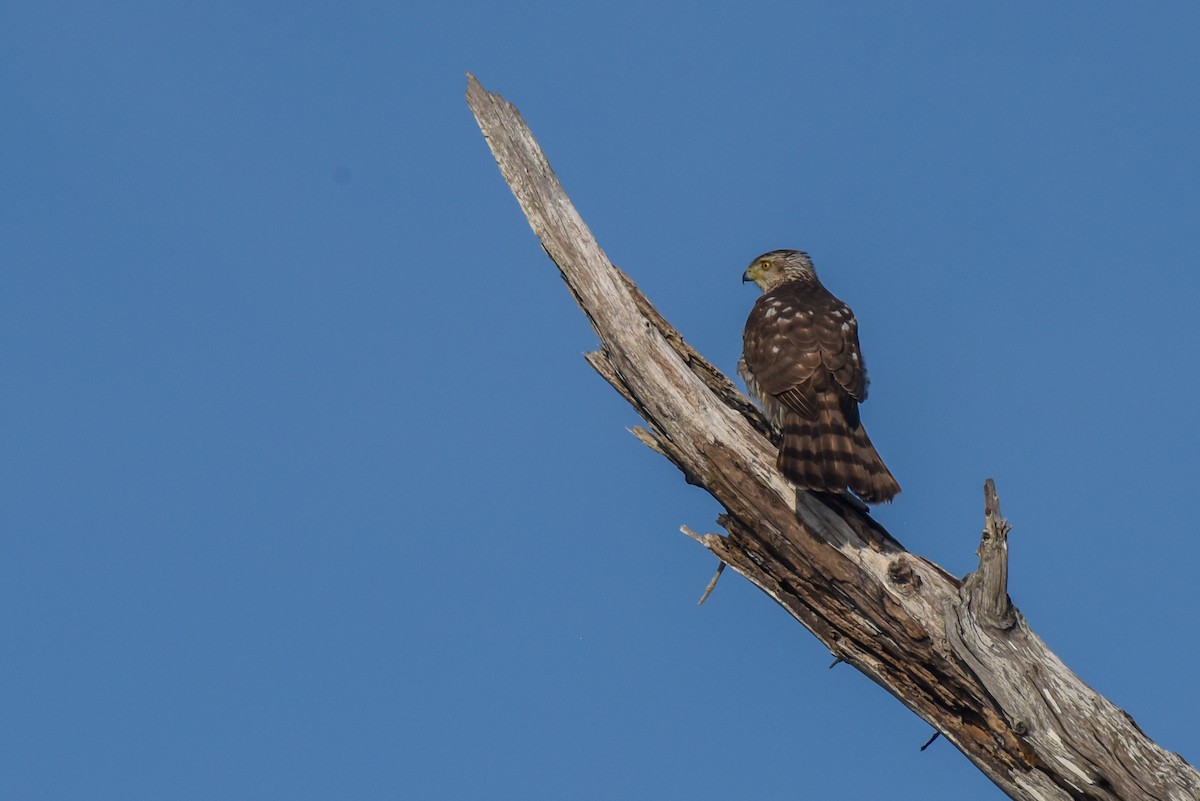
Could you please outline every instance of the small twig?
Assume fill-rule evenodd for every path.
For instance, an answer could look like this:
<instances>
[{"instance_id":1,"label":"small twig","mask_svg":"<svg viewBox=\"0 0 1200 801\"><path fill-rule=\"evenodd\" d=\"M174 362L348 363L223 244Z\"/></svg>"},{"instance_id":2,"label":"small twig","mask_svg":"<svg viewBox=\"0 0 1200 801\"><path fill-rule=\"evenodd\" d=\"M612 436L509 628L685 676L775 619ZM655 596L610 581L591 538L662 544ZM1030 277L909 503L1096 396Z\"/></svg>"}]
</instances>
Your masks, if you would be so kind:
<instances>
[{"instance_id":1,"label":"small twig","mask_svg":"<svg viewBox=\"0 0 1200 801\"><path fill-rule=\"evenodd\" d=\"M721 561L718 566L713 577L707 586L702 596L698 601L698 605L702 605L707 599L714 589L719 578L726 566L726 562Z\"/></svg>"},{"instance_id":2,"label":"small twig","mask_svg":"<svg viewBox=\"0 0 1200 801\"><path fill-rule=\"evenodd\" d=\"M941 735L940 731L935 730L932 736L921 746L919 750L923 752Z\"/></svg>"},{"instance_id":3,"label":"small twig","mask_svg":"<svg viewBox=\"0 0 1200 801\"><path fill-rule=\"evenodd\" d=\"M842 657L838 656L828 667L828 669L832 669L845 661Z\"/></svg>"}]
</instances>

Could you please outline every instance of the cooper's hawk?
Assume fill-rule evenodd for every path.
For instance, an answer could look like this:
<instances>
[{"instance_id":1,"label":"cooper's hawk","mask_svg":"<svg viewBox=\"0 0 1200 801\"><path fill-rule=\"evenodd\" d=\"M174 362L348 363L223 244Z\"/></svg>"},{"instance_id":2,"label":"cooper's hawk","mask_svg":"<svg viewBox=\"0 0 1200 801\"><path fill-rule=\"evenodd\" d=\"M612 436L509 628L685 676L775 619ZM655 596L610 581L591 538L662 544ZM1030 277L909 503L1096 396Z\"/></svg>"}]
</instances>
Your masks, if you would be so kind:
<instances>
[{"instance_id":1,"label":"cooper's hawk","mask_svg":"<svg viewBox=\"0 0 1200 801\"><path fill-rule=\"evenodd\" d=\"M856 320L850 308L822 286L806 253L792 250L776 250L757 257L743 274L743 281L753 281L765 292L754 305L745 326L742 359L737 368L751 394L761 403L767 415L784 434L776 463L784 476L798 488L841 493L848 488L869 504L890 501L901 489L871 443L859 417L859 403L866 399L868 380L860 350Z\"/></svg>"}]
</instances>

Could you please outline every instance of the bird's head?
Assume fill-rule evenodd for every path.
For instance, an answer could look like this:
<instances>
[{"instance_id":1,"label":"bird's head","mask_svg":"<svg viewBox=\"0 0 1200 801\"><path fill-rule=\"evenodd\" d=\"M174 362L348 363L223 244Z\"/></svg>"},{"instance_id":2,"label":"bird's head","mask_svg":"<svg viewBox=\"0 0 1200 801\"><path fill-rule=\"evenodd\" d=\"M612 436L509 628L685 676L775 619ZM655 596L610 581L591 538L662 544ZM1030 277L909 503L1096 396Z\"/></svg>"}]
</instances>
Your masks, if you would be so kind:
<instances>
[{"instance_id":1,"label":"bird's head","mask_svg":"<svg viewBox=\"0 0 1200 801\"><path fill-rule=\"evenodd\" d=\"M809 256L802 251L790 250L776 250L764 254L754 259L743 275L743 283L752 281L765 293L786 282L798 280L815 281L816 275Z\"/></svg>"}]
</instances>

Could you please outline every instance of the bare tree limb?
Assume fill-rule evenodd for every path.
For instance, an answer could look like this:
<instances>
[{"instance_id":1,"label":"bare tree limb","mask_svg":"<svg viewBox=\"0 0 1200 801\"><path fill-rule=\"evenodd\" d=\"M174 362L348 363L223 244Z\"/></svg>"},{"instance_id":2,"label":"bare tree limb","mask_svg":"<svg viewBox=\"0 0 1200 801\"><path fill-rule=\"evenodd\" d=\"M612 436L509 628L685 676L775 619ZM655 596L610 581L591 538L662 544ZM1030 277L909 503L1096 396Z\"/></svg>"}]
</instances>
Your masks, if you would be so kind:
<instances>
[{"instance_id":1,"label":"bare tree limb","mask_svg":"<svg viewBox=\"0 0 1200 801\"><path fill-rule=\"evenodd\" d=\"M599 336L601 347L586 359L641 415L649 427L633 429L638 438L679 467L687 481L705 488L727 510L719 519L728 536L689 534L784 607L826 645L838 660L848 662L883 687L948 739L1009 796L1020 801L1060 799L1195 801L1200 798L1200 773L1180 757L1153 744L1128 715L1085 685L1034 634L1007 596L1007 524L990 478L985 489L985 531L979 547L980 568L961 582L931 562L907 551L864 511L840 497L793 490L775 469L771 426L733 383L692 349L620 270L610 263L570 201L517 109L468 76L467 100L505 178L539 239Z\"/></svg>"}]
</instances>

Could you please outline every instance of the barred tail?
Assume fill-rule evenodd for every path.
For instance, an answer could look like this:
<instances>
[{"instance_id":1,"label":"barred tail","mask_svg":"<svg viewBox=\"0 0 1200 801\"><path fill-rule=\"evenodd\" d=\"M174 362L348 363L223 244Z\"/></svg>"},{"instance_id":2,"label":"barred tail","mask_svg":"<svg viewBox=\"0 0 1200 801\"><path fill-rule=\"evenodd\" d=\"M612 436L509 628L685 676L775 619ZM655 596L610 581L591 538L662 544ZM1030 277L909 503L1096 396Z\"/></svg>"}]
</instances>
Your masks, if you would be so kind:
<instances>
[{"instance_id":1,"label":"barred tail","mask_svg":"<svg viewBox=\"0 0 1200 801\"><path fill-rule=\"evenodd\" d=\"M799 488L830 492L843 492L848 488L869 504L889 501L900 492L900 487L883 462L858 419L856 404L844 410L835 393L822 393L816 420L806 419L793 412L788 413L784 422L783 442L778 454L777 465L786 478Z\"/></svg>"}]
</instances>

